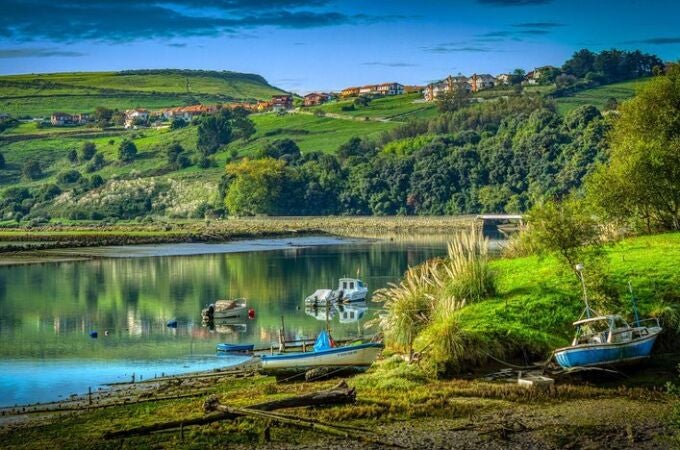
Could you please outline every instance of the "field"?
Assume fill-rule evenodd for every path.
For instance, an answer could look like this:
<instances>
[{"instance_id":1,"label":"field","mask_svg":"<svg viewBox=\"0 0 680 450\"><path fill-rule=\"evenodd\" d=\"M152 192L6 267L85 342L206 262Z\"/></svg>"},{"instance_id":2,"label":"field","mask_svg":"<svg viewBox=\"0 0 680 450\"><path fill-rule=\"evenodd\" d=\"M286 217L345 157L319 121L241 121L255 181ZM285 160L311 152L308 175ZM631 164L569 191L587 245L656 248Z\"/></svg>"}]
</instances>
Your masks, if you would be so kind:
<instances>
[{"instance_id":1,"label":"field","mask_svg":"<svg viewBox=\"0 0 680 450\"><path fill-rule=\"evenodd\" d=\"M75 113L92 111L98 106L121 110L138 107L153 108L180 106L196 101L204 103L266 99L283 91L269 85L261 76L228 72L179 71L141 71L137 72L105 72L0 76L0 111L16 117L31 116L47 116L56 111Z\"/></svg>"},{"instance_id":2,"label":"field","mask_svg":"<svg viewBox=\"0 0 680 450\"><path fill-rule=\"evenodd\" d=\"M414 118L429 118L437 115L436 105L432 103L427 103L422 101L422 94L406 94L408 95L389 96L372 100L367 106L354 106L354 110L343 110L343 108L351 108L355 99L341 100L314 107L306 108L306 110L313 111L322 111L327 113L334 114L361 119L366 118L378 120L404 121Z\"/></svg>"},{"instance_id":3,"label":"field","mask_svg":"<svg viewBox=\"0 0 680 450\"><path fill-rule=\"evenodd\" d=\"M615 98L619 103L634 96L637 91L646 84L649 79L639 79L601 86L581 91L569 97L561 97L556 99L558 110L562 113L568 112L580 106L587 105L593 105L602 109L609 98Z\"/></svg>"}]
</instances>

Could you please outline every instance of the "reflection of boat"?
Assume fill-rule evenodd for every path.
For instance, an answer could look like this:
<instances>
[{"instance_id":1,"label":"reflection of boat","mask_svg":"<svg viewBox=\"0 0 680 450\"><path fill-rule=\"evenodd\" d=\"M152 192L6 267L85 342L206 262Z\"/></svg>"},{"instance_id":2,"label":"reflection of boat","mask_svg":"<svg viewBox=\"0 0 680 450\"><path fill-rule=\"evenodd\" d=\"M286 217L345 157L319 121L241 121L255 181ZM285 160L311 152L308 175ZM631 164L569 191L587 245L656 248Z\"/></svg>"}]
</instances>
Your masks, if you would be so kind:
<instances>
[{"instance_id":1,"label":"reflection of boat","mask_svg":"<svg viewBox=\"0 0 680 450\"><path fill-rule=\"evenodd\" d=\"M319 367L344 368L366 368L374 362L384 345L378 343L368 343L352 345L341 347L335 347L327 331L322 331L318 337L314 346L314 350L310 352L273 355L265 355L261 357L262 369L264 373L293 372L300 372Z\"/></svg>"},{"instance_id":2,"label":"reflection of boat","mask_svg":"<svg viewBox=\"0 0 680 450\"><path fill-rule=\"evenodd\" d=\"M245 299L234 299L230 300L218 300L213 304L210 305L202 310L202 317L204 321L220 319L244 318L248 315L247 302Z\"/></svg>"},{"instance_id":3,"label":"reflection of boat","mask_svg":"<svg viewBox=\"0 0 680 450\"><path fill-rule=\"evenodd\" d=\"M339 322L342 323L352 323L356 322L360 320L365 316L365 312L369 309L365 302L355 302L357 303L345 304L337 304L333 306L338 310Z\"/></svg>"},{"instance_id":4,"label":"reflection of boat","mask_svg":"<svg viewBox=\"0 0 680 450\"><path fill-rule=\"evenodd\" d=\"M247 352L252 352L254 348L254 344L235 344L221 343L216 346L217 351L224 352L234 353Z\"/></svg>"},{"instance_id":5,"label":"reflection of boat","mask_svg":"<svg viewBox=\"0 0 680 450\"><path fill-rule=\"evenodd\" d=\"M221 334L230 334L243 333L247 331L247 324L240 321L243 319L221 319L213 320L204 318L202 325L206 327L211 331L214 331Z\"/></svg>"},{"instance_id":6,"label":"reflection of boat","mask_svg":"<svg viewBox=\"0 0 680 450\"><path fill-rule=\"evenodd\" d=\"M327 320L327 308L328 310L328 319L330 320L336 315L336 311L333 307L319 306L305 306L305 313L310 316L315 318L316 320L323 321Z\"/></svg>"},{"instance_id":7,"label":"reflection of boat","mask_svg":"<svg viewBox=\"0 0 680 450\"><path fill-rule=\"evenodd\" d=\"M305 299L305 304L309 306L324 306L327 304L333 303L337 300L336 296L336 292L331 289L319 289Z\"/></svg>"},{"instance_id":8,"label":"reflection of boat","mask_svg":"<svg viewBox=\"0 0 680 450\"><path fill-rule=\"evenodd\" d=\"M555 358L562 368L569 368L581 366L598 366L619 364L632 362L649 357L653 346L658 335L662 330L657 319L649 319L645 321L636 321L632 327L617 315L608 315L582 319L573 324L578 328L571 346L562 348L555 351ZM650 326L642 326L646 321Z\"/></svg>"},{"instance_id":9,"label":"reflection of boat","mask_svg":"<svg viewBox=\"0 0 680 450\"><path fill-rule=\"evenodd\" d=\"M336 290L326 289L319 289L305 299L305 305L320 305L331 304L339 302L348 302L361 301L365 300L368 292L367 286L359 278L341 278L338 283L338 287Z\"/></svg>"}]
</instances>

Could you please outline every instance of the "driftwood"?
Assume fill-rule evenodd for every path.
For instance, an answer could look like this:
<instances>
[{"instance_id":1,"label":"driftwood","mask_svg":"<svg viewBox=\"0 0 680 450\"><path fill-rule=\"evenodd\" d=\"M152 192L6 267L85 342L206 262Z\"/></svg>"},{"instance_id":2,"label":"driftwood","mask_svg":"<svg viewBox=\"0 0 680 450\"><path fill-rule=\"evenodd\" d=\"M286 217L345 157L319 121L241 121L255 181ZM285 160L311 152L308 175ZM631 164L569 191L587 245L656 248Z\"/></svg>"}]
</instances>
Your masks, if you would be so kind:
<instances>
[{"instance_id":1,"label":"driftwood","mask_svg":"<svg viewBox=\"0 0 680 450\"><path fill-rule=\"evenodd\" d=\"M246 409L256 411L272 411L278 409L308 406L317 406L353 403L357 397L354 389L348 387L343 381L332 389L254 405ZM125 430L111 431L104 433L104 438L112 438L148 434L153 432L195 425L202 425L222 420L232 419L245 415L232 411L223 410L218 407L219 403L216 397L210 396L204 404L204 409L208 414L202 417L187 419L182 419L142 426Z\"/></svg>"}]
</instances>

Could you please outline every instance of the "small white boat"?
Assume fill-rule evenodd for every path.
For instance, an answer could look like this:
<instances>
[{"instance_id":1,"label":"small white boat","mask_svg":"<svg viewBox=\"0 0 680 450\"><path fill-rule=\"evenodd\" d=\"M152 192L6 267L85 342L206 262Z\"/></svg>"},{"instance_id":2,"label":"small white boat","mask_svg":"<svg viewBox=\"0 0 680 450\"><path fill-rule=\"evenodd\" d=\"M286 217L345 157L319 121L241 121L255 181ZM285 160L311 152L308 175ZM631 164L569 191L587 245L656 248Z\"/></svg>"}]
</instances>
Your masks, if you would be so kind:
<instances>
[{"instance_id":1,"label":"small white boat","mask_svg":"<svg viewBox=\"0 0 680 450\"><path fill-rule=\"evenodd\" d=\"M314 347L314 351L308 352L273 355L265 355L261 357L262 372L269 374L288 371L293 372L301 372L320 367L349 368L367 368L375 361L384 346L379 343L369 343L337 347L333 347L328 334L324 330L319 336Z\"/></svg>"},{"instance_id":2,"label":"small white boat","mask_svg":"<svg viewBox=\"0 0 680 450\"><path fill-rule=\"evenodd\" d=\"M310 306L324 306L330 303L334 303L337 299L335 297L336 293L331 289L317 289L316 291L305 299L305 305Z\"/></svg>"},{"instance_id":3,"label":"small white boat","mask_svg":"<svg viewBox=\"0 0 680 450\"><path fill-rule=\"evenodd\" d=\"M204 321L211 321L217 319L224 319L245 318L248 314L247 299L239 298L240 299L224 300L218 300L202 310L202 316Z\"/></svg>"},{"instance_id":4,"label":"small white boat","mask_svg":"<svg viewBox=\"0 0 680 450\"><path fill-rule=\"evenodd\" d=\"M365 300L368 293L368 288L363 282L363 281L357 278L340 278L337 291L339 300L345 302L361 301Z\"/></svg>"}]
</instances>

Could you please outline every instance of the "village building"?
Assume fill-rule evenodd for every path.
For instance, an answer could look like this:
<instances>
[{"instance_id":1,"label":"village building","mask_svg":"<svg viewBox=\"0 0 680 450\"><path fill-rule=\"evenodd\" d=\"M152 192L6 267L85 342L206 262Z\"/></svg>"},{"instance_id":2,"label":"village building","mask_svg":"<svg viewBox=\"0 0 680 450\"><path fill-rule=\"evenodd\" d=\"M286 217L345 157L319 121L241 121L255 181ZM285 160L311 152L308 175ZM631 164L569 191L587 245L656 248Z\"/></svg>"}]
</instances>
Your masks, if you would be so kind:
<instances>
[{"instance_id":1,"label":"village building","mask_svg":"<svg viewBox=\"0 0 680 450\"><path fill-rule=\"evenodd\" d=\"M331 94L323 93L319 93L313 92L315 93L310 93L304 96L303 103L306 107L319 105L328 102L332 98Z\"/></svg>"},{"instance_id":2,"label":"village building","mask_svg":"<svg viewBox=\"0 0 680 450\"><path fill-rule=\"evenodd\" d=\"M429 84L425 89L424 98L427 102L436 100L439 97L447 93L452 92L456 89L463 89L469 92L472 91L472 87L467 77L460 75L456 77L450 75L445 79L438 82Z\"/></svg>"},{"instance_id":3,"label":"village building","mask_svg":"<svg viewBox=\"0 0 680 450\"><path fill-rule=\"evenodd\" d=\"M54 126L74 125L75 123L73 115L67 113L61 112L56 112L51 115L50 123Z\"/></svg>"},{"instance_id":4,"label":"village building","mask_svg":"<svg viewBox=\"0 0 680 450\"><path fill-rule=\"evenodd\" d=\"M345 98L358 96L360 92L360 87L350 87L343 89L341 92L341 97Z\"/></svg>"},{"instance_id":5,"label":"village building","mask_svg":"<svg viewBox=\"0 0 680 450\"><path fill-rule=\"evenodd\" d=\"M6 113L0 113L0 121L9 119L10 117L10 115Z\"/></svg>"},{"instance_id":6,"label":"village building","mask_svg":"<svg viewBox=\"0 0 680 450\"><path fill-rule=\"evenodd\" d=\"M125 115L125 128L131 128L140 123L145 123L148 121L150 114L148 110L140 109L133 109L131 110L126 110Z\"/></svg>"},{"instance_id":7,"label":"village building","mask_svg":"<svg viewBox=\"0 0 680 450\"><path fill-rule=\"evenodd\" d=\"M396 95L400 95L404 94L404 86L398 83L394 82L388 83L382 83L377 86L377 93L383 95L390 95L388 96Z\"/></svg>"},{"instance_id":8,"label":"village building","mask_svg":"<svg viewBox=\"0 0 680 450\"><path fill-rule=\"evenodd\" d=\"M280 112L289 110L293 108L293 100L292 95L276 95L272 96L271 105L272 103L271 109L276 112Z\"/></svg>"},{"instance_id":9,"label":"village building","mask_svg":"<svg viewBox=\"0 0 680 450\"><path fill-rule=\"evenodd\" d=\"M489 74L474 74L468 81L471 86L471 91L476 92L486 89L493 88L496 82L496 78Z\"/></svg>"},{"instance_id":10,"label":"village building","mask_svg":"<svg viewBox=\"0 0 680 450\"><path fill-rule=\"evenodd\" d=\"M425 86L411 85L406 85L408 86L404 86L404 93L409 94L416 93L420 93L420 94L424 93L426 87Z\"/></svg>"},{"instance_id":11,"label":"village building","mask_svg":"<svg viewBox=\"0 0 680 450\"><path fill-rule=\"evenodd\" d=\"M180 119L186 122L190 122L196 117L206 114L211 114L216 112L218 108L214 105L194 105L190 106L172 108L161 111L161 114L165 119L170 120Z\"/></svg>"},{"instance_id":12,"label":"village building","mask_svg":"<svg viewBox=\"0 0 680 450\"><path fill-rule=\"evenodd\" d=\"M535 85L540 83L542 77L546 76L546 75L554 70L560 70L553 66L542 66L534 69L526 74L524 79L523 84Z\"/></svg>"},{"instance_id":13,"label":"village building","mask_svg":"<svg viewBox=\"0 0 680 450\"><path fill-rule=\"evenodd\" d=\"M509 85L511 80L511 74L510 74L504 73L506 74L499 74L496 78L496 85Z\"/></svg>"},{"instance_id":14,"label":"village building","mask_svg":"<svg viewBox=\"0 0 680 450\"><path fill-rule=\"evenodd\" d=\"M377 94L378 92L378 85L366 85L359 88L359 94L362 95L366 95Z\"/></svg>"}]
</instances>

